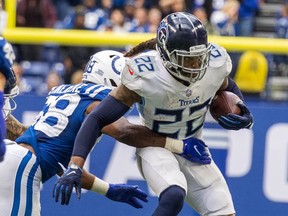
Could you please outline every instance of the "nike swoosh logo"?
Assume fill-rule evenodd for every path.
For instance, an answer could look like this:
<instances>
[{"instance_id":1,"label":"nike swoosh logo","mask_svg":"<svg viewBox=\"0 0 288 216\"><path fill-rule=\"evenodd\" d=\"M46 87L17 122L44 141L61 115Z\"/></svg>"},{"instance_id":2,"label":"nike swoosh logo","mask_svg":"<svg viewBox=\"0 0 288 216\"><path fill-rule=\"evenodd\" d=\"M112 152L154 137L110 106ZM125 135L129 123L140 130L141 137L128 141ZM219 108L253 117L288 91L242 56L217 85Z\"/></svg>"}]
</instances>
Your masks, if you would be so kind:
<instances>
[{"instance_id":1,"label":"nike swoosh logo","mask_svg":"<svg viewBox=\"0 0 288 216\"><path fill-rule=\"evenodd\" d=\"M72 171L65 176L67 176L71 174L76 174L76 172L74 171Z\"/></svg>"},{"instance_id":2,"label":"nike swoosh logo","mask_svg":"<svg viewBox=\"0 0 288 216\"><path fill-rule=\"evenodd\" d=\"M198 147L199 146L195 145L193 146L196 152L201 156L201 154L198 149Z\"/></svg>"}]
</instances>

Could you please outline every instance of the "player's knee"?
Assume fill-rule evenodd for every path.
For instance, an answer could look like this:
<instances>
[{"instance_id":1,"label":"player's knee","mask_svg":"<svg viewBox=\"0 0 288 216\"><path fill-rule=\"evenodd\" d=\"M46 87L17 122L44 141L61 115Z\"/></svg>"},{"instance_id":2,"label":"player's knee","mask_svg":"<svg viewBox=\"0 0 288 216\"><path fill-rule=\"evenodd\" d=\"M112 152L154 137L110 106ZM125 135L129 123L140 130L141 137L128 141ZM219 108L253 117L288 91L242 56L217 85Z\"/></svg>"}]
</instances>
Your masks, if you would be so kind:
<instances>
[{"instance_id":1,"label":"player's knee","mask_svg":"<svg viewBox=\"0 0 288 216\"><path fill-rule=\"evenodd\" d=\"M159 201L161 204L167 206L165 207L172 209L170 210L176 212L181 210L183 206L186 193L184 189L176 185L172 185L174 186L171 186L162 192L160 196Z\"/></svg>"},{"instance_id":2,"label":"player's knee","mask_svg":"<svg viewBox=\"0 0 288 216\"><path fill-rule=\"evenodd\" d=\"M206 204L208 211L211 212L215 213L220 212L226 208L232 203L229 202L231 202L229 198L227 197L227 193L226 193L223 191L217 190L219 191L215 191L209 194L208 198L207 196ZM227 216L232 216L235 214L227 214Z\"/></svg>"}]
</instances>

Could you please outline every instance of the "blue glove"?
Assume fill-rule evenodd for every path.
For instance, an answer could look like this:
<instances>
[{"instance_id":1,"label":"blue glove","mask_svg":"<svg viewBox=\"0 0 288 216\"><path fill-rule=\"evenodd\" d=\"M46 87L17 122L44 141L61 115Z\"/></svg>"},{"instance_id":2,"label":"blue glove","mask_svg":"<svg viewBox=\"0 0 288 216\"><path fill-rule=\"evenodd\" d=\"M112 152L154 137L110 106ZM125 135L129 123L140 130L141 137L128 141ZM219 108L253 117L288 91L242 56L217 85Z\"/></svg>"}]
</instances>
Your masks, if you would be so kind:
<instances>
[{"instance_id":1,"label":"blue glove","mask_svg":"<svg viewBox=\"0 0 288 216\"><path fill-rule=\"evenodd\" d=\"M136 208L143 208L142 204L138 201L140 200L146 202L148 202L147 198L147 194L145 192L138 188L137 184L133 186L125 184L109 184L109 188L107 192L106 197L114 201L122 202L127 203L132 206Z\"/></svg>"},{"instance_id":2,"label":"blue glove","mask_svg":"<svg viewBox=\"0 0 288 216\"><path fill-rule=\"evenodd\" d=\"M211 162L211 158L208 150L208 146L201 140L194 137L193 137L183 140L184 145L183 149L183 153L181 154L180 155L190 161L193 162L201 164L210 164Z\"/></svg>"},{"instance_id":3,"label":"blue glove","mask_svg":"<svg viewBox=\"0 0 288 216\"><path fill-rule=\"evenodd\" d=\"M241 102L240 101L237 105L241 108L242 113L241 117L240 115L232 114L228 114L228 116L221 116L218 118L218 122L223 128L231 130L237 130L245 128L250 129L252 128L253 124L253 117L251 113L245 104Z\"/></svg>"},{"instance_id":4,"label":"blue glove","mask_svg":"<svg viewBox=\"0 0 288 216\"><path fill-rule=\"evenodd\" d=\"M0 161L1 163L4 159L4 157L6 150L6 146L4 142L3 142L1 143L0 144Z\"/></svg>"},{"instance_id":5,"label":"blue glove","mask_svg":"<svg viewBox=\"0 0 288 216\"><path fill-rule=\"evenodd\" d=\"M54 185L53 190L53 197L57 203L60 195L60 190L61 192L61 205L68 205L69 203L73 187L75 187L77 197L80 199L81 195L81 181L82 169L76 165L75 164L71 164L65 171L63 174L57 181Z\"/></svg>"}]
</instances>

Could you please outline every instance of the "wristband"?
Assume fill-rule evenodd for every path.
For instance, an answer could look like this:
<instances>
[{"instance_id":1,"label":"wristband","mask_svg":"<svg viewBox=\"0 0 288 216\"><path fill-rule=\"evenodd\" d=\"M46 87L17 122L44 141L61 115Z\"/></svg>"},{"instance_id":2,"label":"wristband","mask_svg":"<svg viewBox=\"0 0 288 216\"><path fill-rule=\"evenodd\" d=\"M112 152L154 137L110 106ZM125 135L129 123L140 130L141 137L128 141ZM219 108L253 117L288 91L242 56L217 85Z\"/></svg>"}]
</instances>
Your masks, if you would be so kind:
<instances>
[{"instance_id":1,"label":"wristband","mask_svg":"<svg viewBox=\"0 0 288 216\"><path fill-rule=\"evenodd\" d=\"M93 184L90 190L97 193L104 195L106 195L107 192L109 188L109 183L106 182L96 177L95 176Z\"/></svg>"},{"instance_id":2,"label":"wristband","mask_svg":"<svg viewBox=\"0 0 288 216\"><path fill-rule=\"evenodd\" d=\"M172 139L167 137L166 139L165 146L166 149L174 153L181 154L183 153L183 141L181 140Z\"/></svg>"}]
</instances>

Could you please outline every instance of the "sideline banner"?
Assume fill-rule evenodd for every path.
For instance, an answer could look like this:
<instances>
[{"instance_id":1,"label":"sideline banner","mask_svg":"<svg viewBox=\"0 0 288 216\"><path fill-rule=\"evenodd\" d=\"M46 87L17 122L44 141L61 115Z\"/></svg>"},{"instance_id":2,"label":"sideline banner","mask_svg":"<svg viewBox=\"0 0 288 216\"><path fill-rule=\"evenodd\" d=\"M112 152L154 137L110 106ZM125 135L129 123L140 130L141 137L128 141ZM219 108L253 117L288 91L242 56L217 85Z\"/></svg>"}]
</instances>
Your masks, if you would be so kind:
<instances>
[{"instance_id":1,"label":"sideline banner","mask_svg":"<svg viewBox=\"0 0 288 216\"><path fill-rule=\"evenodd\" d=\"M204 136L205 142L209 145L213 158L226 178L233 198L237 216L250 216L261 215L270 216L287 214L288 204L288 114L288 103L278 103L258 101L246 101L255 118L254 130L229 131L222 128L208 117L205 125ZM117 142L108 136L104 136L99 144L97 144L87 161L86 168L99 177L111 183L123 183L136 184L149 193L149 202L144 204L144 209L135 209L123 203L117 203L95 193L84 191L79 201L73 193L69 206L62 206L52 198L52 189L57 177L50 179L42 188L41 194L42 216L57 215L63 215L76 216L80 214L87 216L108 216L113 215L122 216L146 216L151 215L157 204L157 199L138 172L135 157L135 149ZM25 124L30 124L42 107L46 98L28 95L19 95L16 99L18 106L14 116ZM185 204L180 216L197 215L189 206ZM130 121L137 122L137 110L132 110L128 117Z\"/></svg>"}]
</instances>

